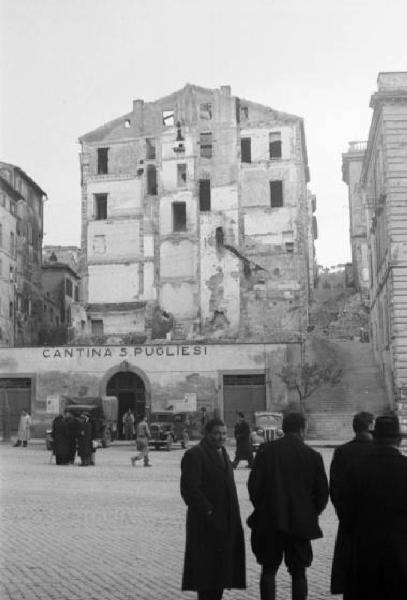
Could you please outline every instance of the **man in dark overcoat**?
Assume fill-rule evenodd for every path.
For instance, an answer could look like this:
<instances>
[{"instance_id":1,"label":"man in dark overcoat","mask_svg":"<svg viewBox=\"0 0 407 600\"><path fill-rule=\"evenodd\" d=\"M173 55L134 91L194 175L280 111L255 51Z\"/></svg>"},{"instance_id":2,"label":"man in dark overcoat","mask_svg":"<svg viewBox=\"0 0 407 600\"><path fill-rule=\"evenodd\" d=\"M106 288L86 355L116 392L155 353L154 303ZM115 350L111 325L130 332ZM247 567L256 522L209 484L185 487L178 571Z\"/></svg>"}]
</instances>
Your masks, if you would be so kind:
<instances>
[{"instance_id":1,"label":"man in dark overcoat","mask_svg":"<svg viewBox=\"0 0 407 600\"><path fill-rule=\"evenodd\" d=\"M339 497L338 512L342 524L351 537L352 549L352 558L350 578L350 599L355 600L405 600L407 596L407 457L403 456L399 450L401 440L400 425L397 417L390 415L376 418L373 434L374 442L373 452L352 465L347 472Z\"/></svg>"},{"instance_id":2,"label":"man in dark overcoat","mask_svg":"<svg viewBox=\"0 0 407 600\"><path fill-rule=\"evenodd\" d=\"M243 412L237 412L237 421L234 428L234 435L236 442L236 453L232 465L235 470L241 460L247 460L249 468L253 463L253 452L250 439L250 427L246 420L245 420Z\"/></svg>"},{"instance_id":3,"label":"man in dark overcoat","mask_svg":"<svg viewBox=\"0 0 407 600\"><path fill-rule=\"evenodd\" d=\"M93 445L94 433L94 425L90 418L89 414L85 413L82 413L78 422L78 454L81 459L81 466L88 466L92 464L92 455L94 451Z\"/></svg>"},{"instance_id":4,"label":"man in dark overcoat","mask_svg":"<svg viewBox=\"0 0 407 600\"><path fill-rule=\"evenodd\" d=\"M328 482L321 455L304 443L306 420L302 413L289 413L284 416L282 428L285 435L279 439L263 444L258 451L248 480L249 496L255 510L249 518L248 523L252 529L251 544L257 560L262 566L260 581L260 592L261 600L275 600L276 594L275 578L283 556L292 580L292 600L305 600L307 592L306 568L311 565L313 556L310 540L322 537L322 532L318 523L318 517L328 502Z\"/></svg>"},{"instance_id":5,"label":"man in dark overcoat","mask_svg":"<svg viewBox=\"0 0 407 600\"><path fill-rule=\"evenodd\" d=\"M355 433L354 439L336 448L333 455L330 470L330 498L337 512L340 489L343 483L348 468L356 461L369 454L373 451L373 439L371 431L374 421L374 416L369 412L361 412L354 415L352 426ZM351 552L351 542L349 538L340 521L335 542L331 576L331 594L343 594L344 600L348 600L347 581L347 577L350 570Z\"/></svg>"},{"instance_id":6,"label":"man in dark overcoat","mask_svg":"<svg viewBox=\"0 0 407 600\"><path fill-rule=\"evenodd\" d=\"M211 419L206 425L205 435L199 444L186 451L181 462L181 494L188 508L186 526L186 542L182 589L198 591L198 600L221 600L225 588L246 588L245 569L245 555L244 538L235 483L231 463L224 446L226 439L226 427L221 419Z\"/></svg>"},{"instance_id":7,"label":"man in dark overcoat","mask_svg":"<svg viewBox=\"0 0 407 600\"><path fill-rule=\"evenodd\" d=\"M66 424L64 417L61 413L53 420L52 427L53 451L57 465L65 465L69 463L70 449Z\"/></svg>"}]
</instances>

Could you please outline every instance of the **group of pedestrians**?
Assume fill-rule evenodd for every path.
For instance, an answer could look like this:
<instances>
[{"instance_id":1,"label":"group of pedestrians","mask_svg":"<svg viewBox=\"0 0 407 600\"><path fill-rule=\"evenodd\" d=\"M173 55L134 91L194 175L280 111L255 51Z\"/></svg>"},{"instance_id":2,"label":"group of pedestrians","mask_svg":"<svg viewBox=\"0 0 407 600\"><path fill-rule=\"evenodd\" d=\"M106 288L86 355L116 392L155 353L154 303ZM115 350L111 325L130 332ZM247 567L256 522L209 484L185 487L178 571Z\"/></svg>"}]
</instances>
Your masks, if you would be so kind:
<instances>
[{"instance_id":1,"label":"group of pedestrians","mask_svg":"<svg viewBox=\"0 0 407 600\"><path fill-rule=\"evenodd\" d=\"M96 426L95 422L88 413L84 412L77 418L73 416L71 412L65 410L65 413L57 416L53 421L52 426L52 446L55 459L57 465L66 465L75 463L76 452L81 460L81 466L95 466L96 444Z\"/></svg>"},{"instance_id":2,"label":"group of pedestrians","mask_svg":"<svg viewBox=\"0 0 407 600\"><path fill-rule=\"evenodd\" d=\"M251 548L261 568L260 583L260 600L276 600L276 575L283 559L291 577L291 600L306 600L308 592L306 571L313 561L312 541L323 536L318 520L330 496L340 519L332 566L331 593L343 594L344 600L401 600L407 598L407 460L398 449L402 437L397 417L391 415L374 418L368 413L360 413L353 418L354 440L337 448L331 464L329 485L321 454L305 444L306 420L302 413L287 413L282 421L283 437L262 445L256 455L248 480L248 493L254 509L248 520L251 531ZM204 439L184 454L181 464L181 495L187 506L186 542L182 589L197 591L198 600L221 600L225 588L246 588L244 538L232 466L224 446L226 441L226 428L222 420L216 418L207 422Z\"/></svg>"}]
</instances>

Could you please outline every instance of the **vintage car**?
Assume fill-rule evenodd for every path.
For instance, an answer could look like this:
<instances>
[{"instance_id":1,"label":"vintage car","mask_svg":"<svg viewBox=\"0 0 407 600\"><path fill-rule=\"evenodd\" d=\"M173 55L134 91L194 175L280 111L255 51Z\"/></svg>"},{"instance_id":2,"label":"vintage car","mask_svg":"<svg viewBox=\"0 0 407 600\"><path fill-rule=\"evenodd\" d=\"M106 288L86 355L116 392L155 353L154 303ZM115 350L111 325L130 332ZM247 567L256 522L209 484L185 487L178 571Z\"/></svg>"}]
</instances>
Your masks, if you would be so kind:
<instances>
[{"instance_id":1,"label":"vintage car","mask_svg":"<svg viewBox=\"0 0 407 600\"><path fill-rule=\"evenodd\" d=\"M284 435L281 428L282 426L283 415L280 413L264 411L259 411L254 413L254 423L253 430L251 434L251 441L254 452L259 448L259 446L265 442L273 440Z\"/></svg>"},{"instance_id":2,"label":"vintage car","mask_svg":"<svg viewBox=\"0 0 407 600\"><path fill-rule=\"evenodd\" d=\"M165 411L153 412L150 414L149 425L151 436L149 441L149 445L157 449L165 447L168 451L172 449L174 443L180 443L182 448L186 448L189 440L189 420L187 412L175 412L167 410Z\"/></svg>"}]
</instances>

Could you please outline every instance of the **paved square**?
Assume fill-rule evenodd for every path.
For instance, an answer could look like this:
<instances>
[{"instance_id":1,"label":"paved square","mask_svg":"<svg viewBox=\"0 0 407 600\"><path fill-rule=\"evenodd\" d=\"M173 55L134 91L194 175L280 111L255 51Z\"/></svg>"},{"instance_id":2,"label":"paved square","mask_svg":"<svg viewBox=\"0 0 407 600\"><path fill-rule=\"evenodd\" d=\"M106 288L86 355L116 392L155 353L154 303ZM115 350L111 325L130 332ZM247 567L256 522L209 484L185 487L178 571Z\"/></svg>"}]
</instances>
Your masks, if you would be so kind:
<instances>
[{"instance_id":1,"label":"paved square","mask_svg":"<svg viewBox=\"0 0 407 600\"><path fill-rule=\"evenodd\" d=\"M0 599L5 600L152 600L195 599L195 594L180 592L185 535L185 507L179 493L180 461L183 451L177 448L171 452L153 451L149 454L154 468L130 467L130 456L135 453L135 446L120 444L97 452L96 467L56 466L43 444L33 443L27 448L14 448L4 443L0 445L1 523L0 561L2 588ZM337 519L330 503L321 520L325 538L314 543L314 562L309 572L309 600L322 600L335 597L329 594L329 574ZM259 569L250 551L249 531L245 525L248 588L244 591L225 591L224 600L258 600L258 589ZM249 471L241 462L235 473L243 523L251 511L246 485ZM289 581L283 565L278 576L278 600L290 599ZM332 449L321 449L327 468L331 459Z\"/></svg>"}]
</instances>

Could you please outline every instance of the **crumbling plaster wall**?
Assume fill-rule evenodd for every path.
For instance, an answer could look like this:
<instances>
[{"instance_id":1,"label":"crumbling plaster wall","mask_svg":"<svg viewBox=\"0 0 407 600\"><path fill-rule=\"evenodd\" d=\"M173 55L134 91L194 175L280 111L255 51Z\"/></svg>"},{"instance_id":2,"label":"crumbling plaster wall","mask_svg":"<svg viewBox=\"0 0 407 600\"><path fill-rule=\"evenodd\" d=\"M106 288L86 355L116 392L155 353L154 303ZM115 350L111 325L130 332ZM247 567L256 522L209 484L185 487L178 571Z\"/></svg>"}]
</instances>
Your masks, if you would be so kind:
<instances>
[{"instance_id":1,"label":"crumbling plaster wall","mask_svg":"<svg viewBox=\"0 0 407 600\"><path fill-rule=\"evenodd\" d=\"M130 302L139 299L139 284L140 280L138 263L122 263L118 264L108 264L88 265L89 277L88 302L93 303L118 302Z\"/></svg>"}]
</instances>

